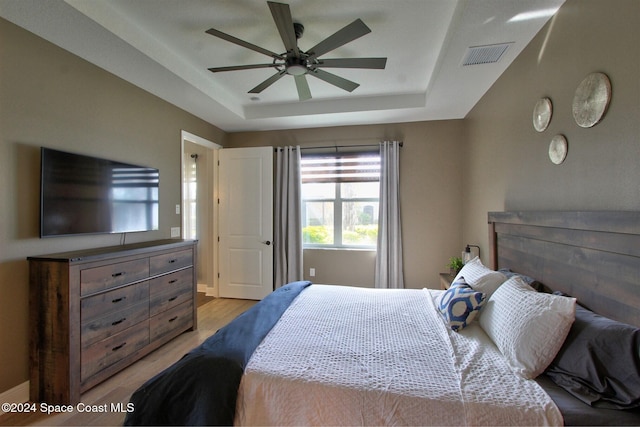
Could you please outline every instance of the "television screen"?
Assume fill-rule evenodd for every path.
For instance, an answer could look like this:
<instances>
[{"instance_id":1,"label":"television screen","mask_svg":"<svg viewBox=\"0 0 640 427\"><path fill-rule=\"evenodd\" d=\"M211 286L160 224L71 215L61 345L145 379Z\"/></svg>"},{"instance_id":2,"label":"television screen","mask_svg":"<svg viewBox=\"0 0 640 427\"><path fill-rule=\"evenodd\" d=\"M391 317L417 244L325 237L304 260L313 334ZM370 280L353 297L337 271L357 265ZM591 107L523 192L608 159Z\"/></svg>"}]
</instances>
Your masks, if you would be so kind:
<instances>
[{"instance_id":1,"label":"television screen","mask_svg":"<svg viewBox=\"0 0 640 427\"><path fill-rule=\"evenodd\" d=\"M157 169L55 150L41 147L41 219L40 236L46 237L83 234L118 233L158 230L158 207L159 173Z\"/></svg>"}]
</instances>

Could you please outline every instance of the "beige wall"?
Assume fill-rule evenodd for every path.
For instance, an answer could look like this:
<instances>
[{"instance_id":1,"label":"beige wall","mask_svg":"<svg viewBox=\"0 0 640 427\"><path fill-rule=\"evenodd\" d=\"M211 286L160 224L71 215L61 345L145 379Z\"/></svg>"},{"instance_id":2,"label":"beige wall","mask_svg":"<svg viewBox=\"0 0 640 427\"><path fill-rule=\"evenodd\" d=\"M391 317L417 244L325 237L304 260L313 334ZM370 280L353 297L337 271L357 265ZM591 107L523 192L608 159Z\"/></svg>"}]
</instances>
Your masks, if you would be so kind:
<instances>
[{"instance_id":1,"label":"beige wall","mask_svg":"<svg viewBox=\"0 0 640 427\"><path fill-rule=\"evenodd\" d=\"M410 288L439 287L438 273L446 270L445 266L450 256L460 255L462 233L460 225L461 217L462 193L463 121L447 121L340 127L261 132L246 132L229 134L227 140L230 147L299 145L307 147L360 144L376 144L383 139L398 139L404 142L400 157L401 171L401 214L402 218L405 285ZM305 277L317 283L369 286L373 284L375 254L370 251L306 250L304 255ZM316 277L312 278L307 275L312 267L316 269Z\"/></svg>"},{"instance_id":2,"label":"beige wall","mask_svg":"<svg viewBox=\"0 0 640 427\"><path fill-rule=\"evenodd\" d=\"M28 271L27 256L91 247L120 244L121 235L109 235L39 239L39 188L40 146L44 146L155 167L160 169L160 231L128 234L125 241L131 242L170 237L170 227L180 226L180 216L175 214L175 205L181 203L180 172L181 129L224 144L224 133L210 125L0 18L0 319L0 393L28 380Z\"/></svg>"},{"instance_id":3,"label":"beige wall","mask_svg":"<svg viewBox=\"0 0 640 427\"><path fill-rule=\"evenodd\" d=\"M640 57L638 47L640 36L640 2L636 0L568 0L553 19L527 47L466 118L466 153L463 212L464 238L468 241L480 241L485 249L488 245L486 212L494 210L640 210ZM609 109L603 120L593 128L583 129L575 124L572 114L572 101L576 87L590 72L605 72L611 80L613 95ZM532 109L540 97L551 97L554 112L549 128L540 134L532 128ZM565 135L568 141L568 155L563 165L553 165L548 158L548 143L558 133Z\"/></svg>"}]
</instances>

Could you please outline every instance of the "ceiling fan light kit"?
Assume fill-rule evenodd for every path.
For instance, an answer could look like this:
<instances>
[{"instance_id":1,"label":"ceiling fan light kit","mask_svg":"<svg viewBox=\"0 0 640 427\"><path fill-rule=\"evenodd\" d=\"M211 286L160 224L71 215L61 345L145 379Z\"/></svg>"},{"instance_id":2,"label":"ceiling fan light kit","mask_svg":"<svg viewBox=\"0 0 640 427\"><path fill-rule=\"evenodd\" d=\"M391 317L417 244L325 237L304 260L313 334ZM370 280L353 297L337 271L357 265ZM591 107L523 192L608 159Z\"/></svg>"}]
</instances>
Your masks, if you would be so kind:
<instances>
[{"instance_id":1,"label":"ceiling fan light kit","mask_svg":"<svg viewBox=\"0 0 640 427\"><path fill-rule=\"evenodd\" d=\"M262 92L285 75L290 75L294 77L300 101L312 98L305 75L310 75L351 93L359 84L323 70L322 68L348 68L371 69L385 69L387 58L350 58L320 59L319 57L348 43L371 32L361 19L357 19L305 52L299 49L297 42L304 32L304 26L298 22L294 24L288 3L267 2L285 48L287 52L279 54L263 48L212 28L206 31L206 33L273 58L273 63L255 64L208 68L212 72L219 72L263 68L274 68L277 72L248 92L256 94Z\"/></svg>"}]
</instances>

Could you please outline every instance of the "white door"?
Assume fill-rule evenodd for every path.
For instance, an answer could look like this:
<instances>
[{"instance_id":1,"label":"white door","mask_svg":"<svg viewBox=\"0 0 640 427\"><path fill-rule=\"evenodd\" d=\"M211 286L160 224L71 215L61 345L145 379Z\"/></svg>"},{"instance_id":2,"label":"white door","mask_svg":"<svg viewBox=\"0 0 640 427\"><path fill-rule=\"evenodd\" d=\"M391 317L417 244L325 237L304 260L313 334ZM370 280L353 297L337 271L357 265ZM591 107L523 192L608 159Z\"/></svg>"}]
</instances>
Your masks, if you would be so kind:
<instances>
[{"instance_id":1,"label":"white door","mask_svg":"<svg viewBox=\"0 0 640 427\"><path fill-rule=\"evenodd\" d=\"M221 297L260 300L273 291L273 147L256 147L244 148L220 149L219 154L219 221L220 276L219 280Z\"/></svg>"}]
</instances>

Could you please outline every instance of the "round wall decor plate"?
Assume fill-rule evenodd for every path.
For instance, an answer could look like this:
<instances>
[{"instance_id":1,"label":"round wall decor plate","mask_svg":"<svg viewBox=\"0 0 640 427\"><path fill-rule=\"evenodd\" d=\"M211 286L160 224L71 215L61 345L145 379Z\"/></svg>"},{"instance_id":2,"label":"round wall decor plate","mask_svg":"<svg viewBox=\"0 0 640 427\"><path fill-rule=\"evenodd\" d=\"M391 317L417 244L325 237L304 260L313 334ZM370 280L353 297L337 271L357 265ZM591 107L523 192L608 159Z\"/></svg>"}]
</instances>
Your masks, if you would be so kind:
<instances>
[{"instance_id":1,"label":"round wall decor plate","mask_svg":"<svg viewBox=\"0 0 640 427\"><path fill-rule=\"evenodd\" d=\"M563 163L566 157L568 149L568 144L566 138L562 135L557 135L552 138L549 147L549 157L552 163L557 164Z\"/></svg>"},{"instance_id":2,"label":"round wall decor plate","mask_svg":"<svg viewBox=\"0 0 640 427\"><path fill-rule=\"evenodd\" d=\"M550 122L552 115L552 104L550 98L540 98L537 102L534 108L533 113L533 126L537 132L543 132L548 126Z\"/></svg>"},{"instance_id":3,"label":"round wall decor plate","mask_svg":"<svg viewBox=\"0 0 640 427\"><path fill-rule=\"evenodd\" d=\"M608 77L603 73L591 73L582 81L576 90L573 101L572 109L574 118L576 122L580 127L587 128L591 127L598 123L606 113L611 97L611 85Z\"/></svg>"}]
</instances>

